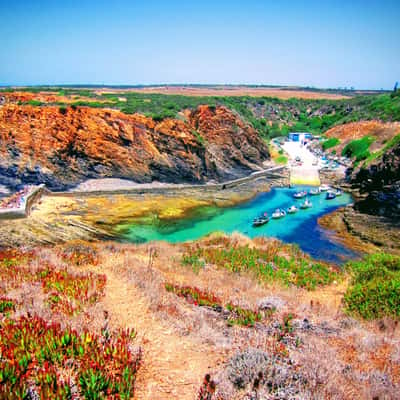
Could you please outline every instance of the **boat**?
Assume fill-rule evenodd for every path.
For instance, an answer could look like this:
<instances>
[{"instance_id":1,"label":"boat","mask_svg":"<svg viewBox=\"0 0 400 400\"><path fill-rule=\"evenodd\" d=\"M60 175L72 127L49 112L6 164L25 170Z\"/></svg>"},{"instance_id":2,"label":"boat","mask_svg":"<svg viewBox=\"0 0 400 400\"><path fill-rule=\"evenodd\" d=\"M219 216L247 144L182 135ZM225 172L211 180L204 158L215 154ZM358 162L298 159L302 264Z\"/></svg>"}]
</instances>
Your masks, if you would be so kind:
<instances>
[{"instance_id":1,"label":"boat","mask_svg":"<svg viewBox=\"0 0 400 400\"><path fill-rule=\"evenodd\" d=\"M319 188L320 191L322 192L330 190L330 186L326 184L322 184Z\"/></svg>"},{"instance_id":2,"label":"boat","mask_svg":"<svg viewBox=\"0 0 400 400\"><path fill-rule=\"evenodd\" d=\"M290 214L293 214L297 212L298 210L298 208L296 206L292 205L292 206L288 208L287 212Z\"/></svg>"},{"instance_id":3,"label":"boat","mask_svg":"<svg viewBox=\"0 0 400 400\"><path fill-rule=\"evenodd\" d=\"M269 222L269 217L267 216L259 216L261 217L256 217L253 221L253 227L258 227L263 225Z\"/></svg>"},{"instance_id":4,"label":"boat","mask_svg":"<svg viewBox=\"0 0 400 400\"><path fill-rule=\"evenodd\" d=\"M272 214L272 218L277 219L281 218L286 216L286 212L284 210L280 209L276 209L274 213Z\"/></svg>"},{"instance_id":5,"label":"boat","mask_svg":"<svg viewBox=\"0 0 400 400\"><path fill-rule=\"evenodd\" d=\"M331 200L336 198L336 194L334 192L330 191L329 190L326 194L326 198L327 200Z\"/></svg>"},{"instance_id":6,"label":"boat","mask_svg":"<svg viewBox=\"0 0 400 400\"><path fill-rule=\"evenodd\" d=\"M312 207L312 203L307 199L306 198L305 202L300 205L300 208L303 209L311 208Z\"/></svg>"},{"instance_id":7,"label":"boat","mask_svg":"<svg viewBox=\"0 0 400 400\"><path fill-rule=\"evenodd\" d=\"M334 192L336 196L337 197L342 195L343 193L340 189L336 189L336 191Z\"/></svg>"},{"instance_id":8,"label":"boat","mask_svg":"<svg viewBox=\"0 0 400 400\"><path fill-rule=\"evenodd\" d=\"M297 192L293 194L293 197L297 199L299 199L304 198L307 194L307 192L305 191L299 191L301 192Z\"/></svg>"},{"instance_id":9,"label":"boat","mask_svg":"<svg viewBox=\"0 0 400 400\"><path fill-rule=\"evenodd\" d=\"M321 193L321 192L320 188L316 188L318 189L311 189L309 192L310 195L320 195Z\"/></svg>"}]
</instances>

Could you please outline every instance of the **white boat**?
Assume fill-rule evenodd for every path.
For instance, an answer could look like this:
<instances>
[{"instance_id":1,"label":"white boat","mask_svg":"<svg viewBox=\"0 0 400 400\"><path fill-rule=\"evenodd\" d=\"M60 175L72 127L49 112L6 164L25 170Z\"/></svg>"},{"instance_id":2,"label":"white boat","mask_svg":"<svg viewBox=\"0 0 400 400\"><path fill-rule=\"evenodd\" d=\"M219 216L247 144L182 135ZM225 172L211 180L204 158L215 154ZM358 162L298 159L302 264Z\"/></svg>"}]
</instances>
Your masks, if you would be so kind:
<instances>
[{"instance_id":1,"label":"white boat","mask_svg":"<svg viewBox=\"0 0 400 400\"><path fill-rule=\"evenodd\" d=\"M319 188L319 189L321 192L330 190L331 189L329 185L325 184L322 184Z\"/></svg>"},{"instance_id":2,"label":"white boat","mask_svg":"<svg viewBox=\"0 0 400 400\"><path fill-rule=\"evenodd\" d=\"M286 216L286 212L284 210L280 209L276 209L274 213L272 214L272 218L277 219L281 218Z\"/></svg>"},{"instance_id":3,"label":"white boat","mask_svg":"<svg viewBox=\"0 0 400 400\"><path fill-rule=\"evenodd\" d=\"M316 188L318 189L311 189L309 192L310 195L320 195L321 193L321 192L320 188Z\"/></svg>"},{"instance_id":4,"label":"white boat","mask_svg":"<svg viewBox=\"0 0 400 400\"><path fill-rule=\"evenodd\" d=\"M297 199L299 199L304 198L307 194L307 192L305 191L299 191L301 192L297 192L293 194L293 197Z\"/></svg>"},{"instance_id":5,"label":"white boat","mask_svg":"<svg viewBox=\"0 0 400 400\"><path fill-rule=\"evenodd\" d=\"M300 205L300 208L303 209L311 208L312 207L312 203L307 199L306 198L305 202Z\"/></svg>"},{"instance_id":6,"label":"white boat","mask_svg":"<svg viewBox=\"0 0 400 400\"><path fill-rule=\"evenodd\" d=\"M292 205L292 206L288 208L287 212L290 214L293 214L297 212L298 210L298 208L296 206Z\"/></svg>"}]
</instances>

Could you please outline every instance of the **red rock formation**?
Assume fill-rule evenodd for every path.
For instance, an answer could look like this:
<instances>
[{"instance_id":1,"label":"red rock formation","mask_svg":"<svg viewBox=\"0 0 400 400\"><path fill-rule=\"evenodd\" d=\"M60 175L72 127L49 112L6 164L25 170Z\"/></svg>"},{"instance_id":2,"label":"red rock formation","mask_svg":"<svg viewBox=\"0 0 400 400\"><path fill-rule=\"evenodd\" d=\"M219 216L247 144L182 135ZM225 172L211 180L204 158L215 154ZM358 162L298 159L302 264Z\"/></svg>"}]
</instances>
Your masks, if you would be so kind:
<instances>
[{"instance_id":1,"label":"red rock formation","mask_svg":"<svg viewBox=\"0 0 400 400\"><path fill-rule=\"evenodd\" d=\"M201 182L210 179L224 179L240 176L256 168L269 156L267 148L254 130L226 108L202 106L187 114L187 122L170 118L158 123L140 114L129 115L113 110L82 107L64 109L52 106L37 107L26 105L7 104L0 108L0 183L13 187L23 183L45 183L53 189L60 189L71 186L87 178L110 177L128 178L140 182L155 180L174 182Z\"/></svg>"}]
</instances>

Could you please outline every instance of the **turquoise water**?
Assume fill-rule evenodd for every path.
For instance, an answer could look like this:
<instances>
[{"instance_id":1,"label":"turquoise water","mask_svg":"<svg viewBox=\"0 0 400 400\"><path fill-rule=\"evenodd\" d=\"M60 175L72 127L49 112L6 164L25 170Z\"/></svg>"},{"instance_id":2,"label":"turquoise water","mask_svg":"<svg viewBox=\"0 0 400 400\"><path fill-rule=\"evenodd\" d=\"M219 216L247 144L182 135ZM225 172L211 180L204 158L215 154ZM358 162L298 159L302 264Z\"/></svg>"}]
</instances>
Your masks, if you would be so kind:
<instances>
[{"instance_id":1,"label":"turquoise water","mask_svg":"<svg viewBox=\"0 0 400 400\"><path fill-rule=\"evenodd\" d=\"M300 210L295 214L289 214L284 218L276 220L271 219L267 224L260 227L252 227L253 218L266 211L270 216L277 207L286 209L293 204L299 206L305 199L297 200L293 198L293 193L301 189L309 189L305 187L297 187L292 189L276 188L269 192L260 194L252 200L237 206L226 208L206 208L201 216L188 218L163 224L143 225L132 224L124 235L129 241L142 242L161 240L172 242L180 242L197 239L214 231L223 231L227 233L238 231L250 237L264 236L275 237L286 242L298 244L301 249L310 254L315 258L336 263L341 263L349 259L356 258L357 254L331 239L329 233L318 225L317 219L323 215L352 202L351 196L345 193L333 200L325 200L325 192L318 196L308 196L314 207L304 210Z\"/></svg>"}]
</instances>

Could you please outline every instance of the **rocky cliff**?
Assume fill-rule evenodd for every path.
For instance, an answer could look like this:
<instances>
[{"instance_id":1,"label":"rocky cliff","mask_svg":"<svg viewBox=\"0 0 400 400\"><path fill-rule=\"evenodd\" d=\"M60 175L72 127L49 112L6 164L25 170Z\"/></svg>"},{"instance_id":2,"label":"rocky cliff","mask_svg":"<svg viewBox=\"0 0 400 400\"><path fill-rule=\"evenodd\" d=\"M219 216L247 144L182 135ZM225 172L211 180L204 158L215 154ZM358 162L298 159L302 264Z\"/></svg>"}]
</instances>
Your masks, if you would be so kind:
<instances>
[{"instance_id":1,"label":"rocky cliff","mask_svg":"<svg viewBox=\"0 0 400 400\"><path fill-rule=\"evenodd\" d=\"M257 169L269 156L267 148L254 129L225 107L202 106L182 114L182 119L168 119L158 122L139 114L129 115L115 110L80 107L32 106L28 105L6 104L0 108L0 183L13 189L25 183L44 183L53 190L63 190L89 178L119 177L144 182L155 180L166 182L204 182L211 179L220 180L238 177Z\"/></svg>"},{"instance_id":2,"label":"rocky cliff","mask_svg":"<svg viewBox=\"0 0 400 400\"><path fill-rule=\"evenodd\" d=\"M352 173L351 178L353 186L359 190L363 198L355 203L355 207L360 211L377 215L384 215L389 217L398 219L400 216L400 141L397 141L394 145L385 151L375 160L370 164L362 167Z\"/></svg>"}]
</instances>

